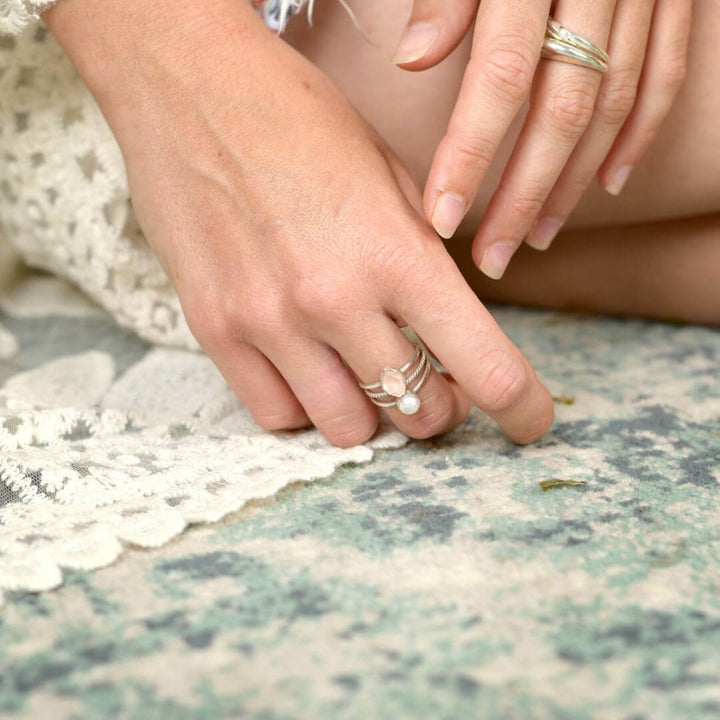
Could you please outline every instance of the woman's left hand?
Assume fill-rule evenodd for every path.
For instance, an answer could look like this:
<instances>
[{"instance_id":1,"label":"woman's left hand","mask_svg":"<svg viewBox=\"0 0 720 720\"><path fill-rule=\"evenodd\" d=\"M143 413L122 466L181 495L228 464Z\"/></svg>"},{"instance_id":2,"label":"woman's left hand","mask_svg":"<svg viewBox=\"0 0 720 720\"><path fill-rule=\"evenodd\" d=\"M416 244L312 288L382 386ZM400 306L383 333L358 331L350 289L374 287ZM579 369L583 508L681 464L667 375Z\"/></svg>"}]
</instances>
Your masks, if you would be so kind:
<instances>
[{"instance_id":1,"label":"woman's left hand","mask_svg":"<svg viewBox=\"0 0 720 720\"><path fill-rule=\"evenodd\" d=\"M472 203L503 138L526 101L530 101L524 124L473 243L473 259L484 273L493 278L501 277L513 253L523 241L538 249L547 248L595 176L608 193L619 194L632 169L652 141L671 106L683 79L691 19L691 0L481 0L414 0L413 12L394 61L407 70L421 70L437 64L455 48L474 23L472 53L446 134L435 153L424 193L424 211L438 233L445 238L452 236ZM549 14L563 26L607 51L610 65L605 75L584 66L539 59Z\"/></svg>"}]
</instances>

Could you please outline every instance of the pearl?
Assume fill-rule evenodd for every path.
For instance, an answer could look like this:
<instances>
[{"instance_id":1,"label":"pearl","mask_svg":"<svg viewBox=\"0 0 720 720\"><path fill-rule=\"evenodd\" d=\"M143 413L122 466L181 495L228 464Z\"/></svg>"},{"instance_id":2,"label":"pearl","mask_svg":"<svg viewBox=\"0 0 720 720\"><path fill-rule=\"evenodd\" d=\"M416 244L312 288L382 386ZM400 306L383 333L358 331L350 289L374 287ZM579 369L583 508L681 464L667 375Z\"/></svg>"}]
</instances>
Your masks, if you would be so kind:
<instances>
[{"instance_id":1,"label":"pearl","mask_svg":"<svg viewBox=\"0 0 720 720\"><path fill-rule=\"evenodd\" d=\"M401 397L397 402L397 406L401 413L408 415L414 414L419 410L421 403L420 398L414 392L409 392Z\"/></svg>"}]
</instances>

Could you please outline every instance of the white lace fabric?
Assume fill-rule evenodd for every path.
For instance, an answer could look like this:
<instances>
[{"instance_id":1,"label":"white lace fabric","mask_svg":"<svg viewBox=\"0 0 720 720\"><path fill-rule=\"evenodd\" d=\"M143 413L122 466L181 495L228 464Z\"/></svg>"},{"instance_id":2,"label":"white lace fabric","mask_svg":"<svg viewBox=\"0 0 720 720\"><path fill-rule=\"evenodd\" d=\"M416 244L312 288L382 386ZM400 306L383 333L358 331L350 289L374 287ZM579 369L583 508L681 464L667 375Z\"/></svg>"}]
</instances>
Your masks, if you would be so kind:
<instances>
[{"instance_id":1,"label":"white lace fabric","mask_svg":"<svg viewBox=\"0 0 720 720\"><path fill-rule=\"evenodd\" d=\"M38 19L42 11L54 4L58 0L0 0L0 34L12 34L20 32L30 24Z\"/></svg>"},{"instance_id":2,"label":"white lace fabric","mask_svg":"<svg viewBox=\"0 0 720 720\"><path fill-rule=\"evenodd\" d=\"M317 430L293 433L266 433L254 424L247 410L241 406L209 359L199 352L152 346L126 369L120 369L112 353L96 350L57 352L65 343L57 330L42 339L48 357L34 367L2 377L15 358L29 349L8 325L32 321L52 327L53 319L65 317L91 332L93 323L106 315L58 279L32 275L21 269L0 295L0 605L4 591L42 591L61 584L63 568L94 569L114 561L126 546L156 547L168 541L191 523L216 521L252 500L270 496L290 483L328 477L340 464L370 461L375 448L398 447L407 439L386 427L369 445L346 449L332 447Z\"/></svg>"},{"instance_id":3,"label":"white lace fabric","mask_svg":"<svg viewBox=\"0 0 720 720\"><path fill-rule=\"evenodd\" d=\"M21 36L0 38L0 221L6 236L27 263L71 280L123 324L150 341L186 347L197 347L183 319L177 296L144 239L131 210L128 187L121 153L93 98L46 28L39 24Z\"/></svg>"},{"instance_id":4,"label":"white lace fabric","mask_svg":"<svg viewBox=\"0 0 720 720\"><path fill-rule=\"evenodd\" d=\"M46 590L61 583L63 568L95 568L113 561L127 544L158 547L191 523L216 520L254 498L267 497L289 483L329 476L341 463L369 461L373 451L367 446L344 450L330 446L317 431L288 434L266 433L257 428L207 357L200 354L183 318L177 296L148 247L133 215L120 151L92 97L46 29L38 23L16 37L0 37L0 499L0 604L3 590ZM155 346L127 369L120 369L111 353L98 350L68 352L60 336L52 353L36 366L9 374L13 359L28 350L5 320L44 322L53 317L95 318L104 312ZM44 4L0 0L0 30L14 30L28 23ZM77 286L104 310L92 305L61 280L32 276L15 258ZM399 433L384 430L375 441L375 447L394 447L406 441Z\"/></svg>"}]
</instances>

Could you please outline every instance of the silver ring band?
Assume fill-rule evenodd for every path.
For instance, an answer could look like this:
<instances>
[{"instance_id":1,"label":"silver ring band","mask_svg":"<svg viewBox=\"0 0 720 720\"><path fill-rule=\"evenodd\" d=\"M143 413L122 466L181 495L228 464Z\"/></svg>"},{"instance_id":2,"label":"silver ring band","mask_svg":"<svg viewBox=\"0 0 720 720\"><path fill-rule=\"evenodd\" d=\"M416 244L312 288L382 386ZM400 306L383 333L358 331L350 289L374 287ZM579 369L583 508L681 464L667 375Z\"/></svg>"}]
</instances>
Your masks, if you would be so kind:
<instances>
[{"instance_id":1,"label":"silver ring band","mask_svg":"<svg viewBox=\"0 0 720 720\"><path fill-rule=\"evenodd\" d=\"M552 18L549 18L547 23L546 36L566 43L574 46L597 58L602 63L606 65L609 61L607 53L591 42L579 35L565 28Z\"/></svg>"},{"instance_id":2,"label":"silver ring band","mask_svg":"<svg viewBox=\"0 0 720 720\"><path fill-rule=\"evenodd\" d=\"M607 53L591 42L577 34L565 28L552 18L549 17L541 54L544 58L553 59L589 68L602 73L607 72L609 60Z\"/></svg>"},{"instance_id":3,"label":"silver ring band","mask_svg":"<svg viewBox=\"0 0 720 720\"><path fill-rule=\"evenodd\" d=\"M432 366L422 345L414 343L414 352L410 360L400 368L386 367L382 370L379 382L368 384L358 383L371 401L377 406L384 408L396 407L401 413L409 415L415 414L420 409L421 401L417 393L422 387L430 373Z\"/></svg>"}]
</instances>

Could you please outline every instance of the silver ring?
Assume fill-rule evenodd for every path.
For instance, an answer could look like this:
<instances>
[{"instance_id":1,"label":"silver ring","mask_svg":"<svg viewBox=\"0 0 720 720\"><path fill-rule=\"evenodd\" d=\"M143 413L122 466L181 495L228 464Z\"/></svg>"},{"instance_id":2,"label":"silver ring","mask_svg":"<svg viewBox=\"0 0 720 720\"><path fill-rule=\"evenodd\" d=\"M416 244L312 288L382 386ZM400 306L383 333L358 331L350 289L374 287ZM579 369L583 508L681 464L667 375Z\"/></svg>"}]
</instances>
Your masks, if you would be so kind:
<instances>
[{"instance_id":1,"label":"silver ring","mask_svg":"<svg viewBox=\"0 0 720 720\"><path fill-rule=\"evenodd\" d=\"M408 415L415 414L420 409L421 401L417 393L422 387L430 373L431 366L424 348L419 344L414 344L414 352L410 360L400 368L386 367L382 370L379 382L368 384L358 383L373 404L383 408L396 407L402 413Z\"/></svg>"},{"instance_id":2,"label":"silver ring","mask_svg":"<svg viewBox=\"0 0 720 720\"><path fill-rule=\"evenodd\" d=\"M602 73L607 72L609 60L607 53L591 42L579 35L565 28L552 18L549 18L543 43L541 56L547 58L587 67Z\"/></svg>"}]
</instances>

